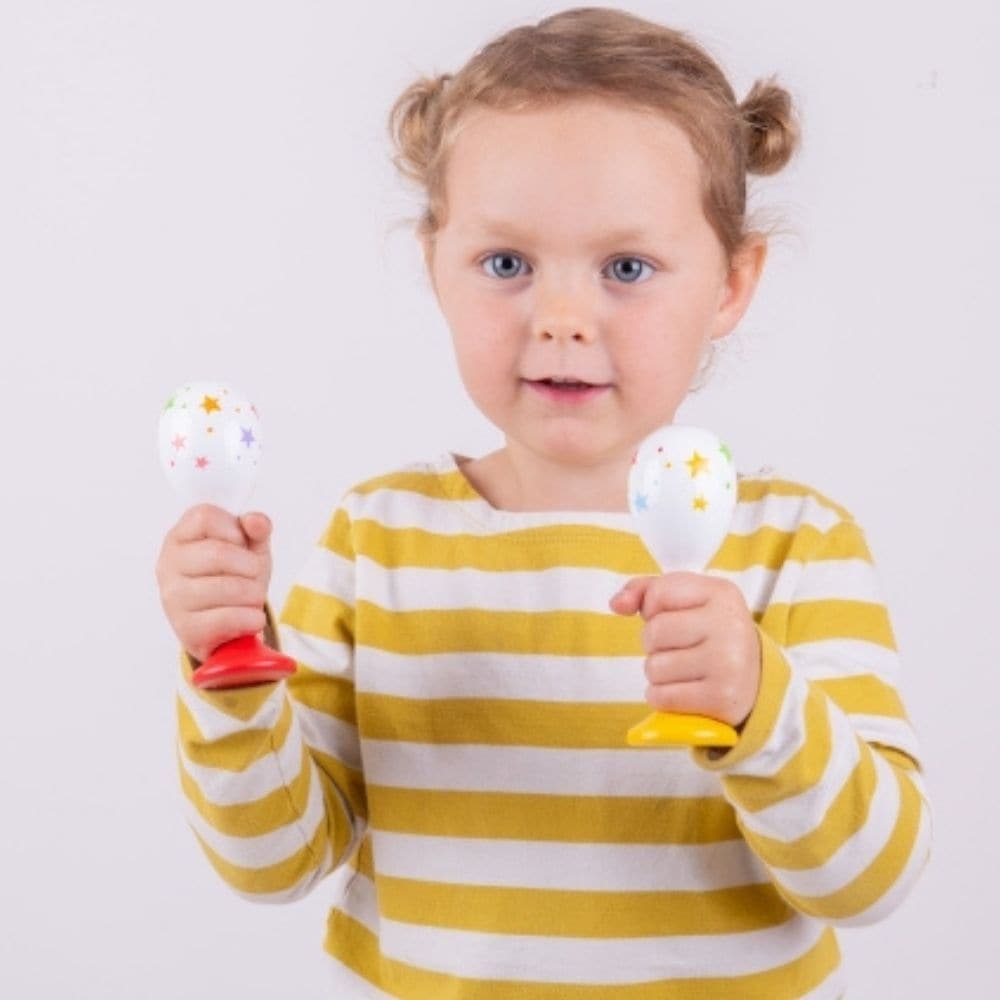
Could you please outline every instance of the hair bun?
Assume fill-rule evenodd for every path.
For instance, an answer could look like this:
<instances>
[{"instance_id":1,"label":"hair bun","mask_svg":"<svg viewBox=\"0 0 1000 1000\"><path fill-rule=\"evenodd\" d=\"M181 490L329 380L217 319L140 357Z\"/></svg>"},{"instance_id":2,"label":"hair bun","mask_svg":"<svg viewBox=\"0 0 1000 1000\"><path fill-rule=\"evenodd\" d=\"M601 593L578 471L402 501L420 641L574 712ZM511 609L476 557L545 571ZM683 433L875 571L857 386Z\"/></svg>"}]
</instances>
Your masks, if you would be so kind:
<instances>
[{"instance_id":1,"label":"hair bun","mask_svg":"<svg viewBox=\"0 0 1000 1000\"><path fill-rule=\"evenodd\" d=\"M775 77L756 81L739 108L746 127L747 143L747 171L753 174L766 175L775 173L787 164L798 146L800 135L800 129L789 92L775 83Z\"/></svg>"},{"instance_id":2,"label":"hair bun","mask_svg":"<svg viewBox=\"0 0 1000 1000\"><path fill-rule=\"evenodd\" d=\"M439 147L441 124L441 96L447 82L452 78L450 74L443 74L436 77L423 77L411 84L396 101L389 114L389 129L398 152L392 159L401 172L412 179L422 180Z\"/></svg>"}]
</instances>

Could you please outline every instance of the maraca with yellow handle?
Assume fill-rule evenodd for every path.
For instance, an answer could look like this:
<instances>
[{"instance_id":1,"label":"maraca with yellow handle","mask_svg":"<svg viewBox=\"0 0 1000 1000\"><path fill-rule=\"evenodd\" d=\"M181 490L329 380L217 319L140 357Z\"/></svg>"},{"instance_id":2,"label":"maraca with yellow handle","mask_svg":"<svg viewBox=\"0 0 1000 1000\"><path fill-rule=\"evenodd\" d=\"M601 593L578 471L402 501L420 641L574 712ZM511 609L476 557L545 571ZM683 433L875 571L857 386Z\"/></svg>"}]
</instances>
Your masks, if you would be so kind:
<instances>
[{"instance_id":1,"label":"maraca with yellow handle","mask_svg":"<svg viewBox=\"0 0 1000 1000\"><path fill-rule=\"evenodd\" d=\"M649 553L664 573L679 571L702 572L726 537L737 500L736 471L730 451L712 432L696 427L668 425L647 436L639 446L629 473L628 500L635 527ZM706 716L656 711L628 731L626 738L629 745L637 747L678 746L732 747L738 739L736 731L726 723Z\"/></svg>"},{"instance_id":2,"label":"maraca with yellow handle","mask_svg":"<svg viewBox=\"0 0 1000 1000\"><path fill-rule=\"evenodd\" d=\"M169 481L186 507L208 502L238 517L243 511L256 482L261 452L260 420L254 404L223 382L207 381L184 384L167 402L159 419L159 451L161 463ZM295 672L296 661L266 646L257 635L245 635L221 644L193 673L193 684L203 688L233 688L279 680Z\"/></svg>"}]
</instances>

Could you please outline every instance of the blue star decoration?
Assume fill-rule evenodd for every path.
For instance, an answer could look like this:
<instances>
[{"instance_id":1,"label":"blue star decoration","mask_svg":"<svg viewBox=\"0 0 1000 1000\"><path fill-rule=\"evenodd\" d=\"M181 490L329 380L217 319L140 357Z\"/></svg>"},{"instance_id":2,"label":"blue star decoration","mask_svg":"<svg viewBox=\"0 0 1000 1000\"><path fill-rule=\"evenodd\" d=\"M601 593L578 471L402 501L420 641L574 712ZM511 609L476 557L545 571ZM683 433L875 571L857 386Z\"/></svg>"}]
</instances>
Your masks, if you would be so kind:
<instances>
[{"instance_id":1,"label":"blue star decoration","mask_svg":"<svg viewBox=\"0 0 1000 1000\"><path fill-rule=\"evenodd\" d=\"M248 427L249 428L241 428L242 433L241 442L249 447L254 443L255 439L253 433L252 428Z\"/></svg>"},{"instance_id":2,"label":"blue star decoration","mask_svg":"<svg viewBox=\"0 0 1000 1000\"><path fill-rule=\"evenodd\" d=\"M637 493L634 498L633 505L635 510L642 511L647 509L648 504L646 496L640 493Z\"/></svg>"}]
</instances>

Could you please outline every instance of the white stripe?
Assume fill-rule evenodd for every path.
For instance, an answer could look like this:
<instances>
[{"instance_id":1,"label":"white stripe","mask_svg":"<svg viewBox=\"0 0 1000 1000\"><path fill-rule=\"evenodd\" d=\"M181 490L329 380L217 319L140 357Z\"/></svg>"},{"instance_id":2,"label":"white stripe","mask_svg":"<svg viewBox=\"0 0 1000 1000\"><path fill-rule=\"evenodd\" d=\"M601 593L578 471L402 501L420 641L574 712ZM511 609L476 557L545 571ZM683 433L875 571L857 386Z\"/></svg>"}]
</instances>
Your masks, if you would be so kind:
<instances>
[{"instance_id":1,"label":"white stripe","mask_svg":"<svg viewBox=\"0 0 1000 1000\"><path fill-rule=\"evenodd\" d=\"M469 839L401 834L377 830L372 832L374 856L378 874L423 881L553 890L629 892L658 891L686 891L701 892L771 882L766 869L741 839L706 845L660 845L551 843L534 841Z\"/></svg>"},{"instance_id":2,"label":"white stripe","mask_svg":"<svg viewBox=\"0 0 1000 1000\"><path fill-rule=\"evenodd\" d=\"M609 600L633 576L594 568L565 566L547 569L524 571L485 571L471 568L441 569L418 567L401 567L388 570L365 557L358 556L358 594L366 600L394 612L403 612L436 609L480 608L492 611L514 611L539 612L570 610L595 612L617 617L609 608Z\"/></svg>"},{"instance_id":3,"label":"white stripe","mask_svg":"<svg viewBox=\"0 0 1000 1000\"><path fill-rule=\"evenodd\" d=\"M354 564L342 556L322 546L316 546L310 552L305 564L296 577L294 582L299 585L337 598L349 606L353 604L354 580Z\"/></svg>"},{"instance_id":4,"label":"white stripe","mask_svg":"<svg viewBox=\"0 0 1000 1000\"><path fill-rule=\"evenodd\" d=\"M282 651L315 672L337 678L351 679L353 671L353 648L348 644L323 638L302 632L287 624L281 623L278 628Z\"/></svg>"},{"instance_id":5,"label":"white stripe","mask_svg":"<svg viewBox=\"0 0 1000 1000\"><path fill-rule=\"evenodd\" d=\"M356 770L361 769L361 751L356 727L337 718L307 706L297 701L294 708L302 733L302 737L307 746L334 758Z\"/></svg>"},{"instance_id":6,"label":"white stripe","mask_svg":"<svg viewBox=\"0 0 1000 1000\"><path fill-rule=\"evenodd\" d=\"M819 559L797 564L802 568L795 581L794 594L780 591L773 596L772 603L783 603L792 601L848 600L883 605L884 601L880 584L871 563L861 558ZM791 559L782 564L782 570L791 565L795 565Z\"/></svg>"},{"instance_id":7,"label":"white stripe","mask_svg":"<svg viewBox=\"0 0 1000 1000\"><path fill-rule=\"evenodd\" d=\"M226 861L243 868L256 869L280 863L293 855L310 842L320 824L325 821L325 807L320 782L311 761L312 773L310 777L308 802L303 815L281 827L266 834L243 837L224 834L214 829L188 799L187 814L188 821L202 840Z\"/></svg>"},{"instance_id":8,"label":"white stripe","mask_svg":"<svg viewBox=\"0 0 1000 1000\"><path fill-rule=\"evenodd\" d=\"M560 567L522 571L491 571L465 567L454 569L405 566L388 569L361 555L357 560L357 595L383 608L401 612L474 606L492 611L544 612L558 610L578 610L614 615L609 606L610 598L634 576L593 567ZM828 579L811 588L808 597L799 592L799 576L792 561L785 562L781 573L756 565L738 572L711 568L706 575L729 580L740 589L751 613L763 613L770 604L823 597L867 601L871 599L870 588L864 585L864 578ZM354 595L343 597L350 605Z\"/></svg>"},{"instance_id":9,"label":"white stripe","mask_svg":"<svg viewBox=\"0 0 1000 1000\"><path fill-rule=\"evenodd\" d=\"M495 653L399 654L360 645L356 650L356 688L359 693L382 694L413 698L507 698L545 701L594 703L611 702L635 703L640 713L647 684L643 670L644 658L640 656L604 657L551 656Z\"/></svg>"},{"instance_id":10,"label":"white stripe","mask_svg":"<svg viewBox=\"0 0 1000 1000\"><path fill-rule=\"evenodd\" d=\"M919 760L920 754L918 739L911 725L906 720L885 716L850 713L848 717L857 733L867 742L901 750L915 760Z\"/></svg>"},{"instance_id":11,"label":"white stripe","mask_svg":"<svg viewBox=\"0 0 1000 1000\"><path fill-rule=\"evenodd\" d=\"M795 672L809 680L821 680L830 678L873 674L892 686L897 684L901 662L897 652L880 645L859 639L836 638L794 644L782 647L787 659Z\"/></svg>"},{"instance_id":12,"label":"white stripe","mask_svg":"<svg viewBox=\"0 0 1000 1000\"><path fill-rule=\"evenodd\" d=\"M899 814L901 799L898 781L891 765L875 754L876 785L869 802L868 814L864 825L844 842L825 863L815 868L798 870L774 868L774 875L778 882L797 895L809 897L820 897L836 892L861 875L881 851L892 836Z\"/></svg>"},{"instance_id":13,"label":"white stripe","mask_svg":"<svg viewBox=\"0 0 1000 1000\"><path fill-rule=\"evenodd\" d=\"M459 791L505 792L531 794L651 797L719 797L722 791L720 774L693 766L687 749L655 750L625 748L621 750L575 750L506 746L455 744L423 744L394 741L363 740L362 749L367 784L379 786Z\"/></svg>"},{"instance_id":14,"label":"white stripe","mask_svg":"<svg viewBox=\"0 0 1000 1000\"><path fill-rule=\"evenodd\" d=\"M446 929L405 923L376 917L374 885L360 874L351 883L344 910L360 922L379 927L382 953L403 962L443 974L472 978L576 984L622 985L665 979L712 976L740 976L766 971L792 961L809 950L824 931L823 923L797 915L777 927L731 935L717 934L606 939L496 934Z\"/></svg>"},{"instance_id":15,"label":"white stripe","mask_svg":"<svg viewBox=\"0 0 1000 1000\"><path fill-rule=\"evenodd\" d=\"M182 743L178 746L181 763L185 771L198 787L204 797L214 805L229 806L255 801L294 781L300 772L302 759L302 744L297 728L293 725L282 748L256 760L240 771L236 771L197 764L185 753Z\"/></svg>"}]
</instances>

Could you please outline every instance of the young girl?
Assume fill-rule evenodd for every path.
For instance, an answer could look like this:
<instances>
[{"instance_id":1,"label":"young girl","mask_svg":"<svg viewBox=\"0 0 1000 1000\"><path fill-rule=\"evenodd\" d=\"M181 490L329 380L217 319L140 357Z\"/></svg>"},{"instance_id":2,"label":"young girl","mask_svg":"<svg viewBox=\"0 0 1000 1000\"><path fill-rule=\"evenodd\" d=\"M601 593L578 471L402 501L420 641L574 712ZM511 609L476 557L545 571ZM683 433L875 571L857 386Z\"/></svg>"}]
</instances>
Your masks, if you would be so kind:
<instances>
[{"instance_id":1,"label":"young girl","mask_svg":"<svg viewBox=\"0 0 1000 1000\"><path fill-rule=\"evenodd\" d=\"M166 537L157 570L167 615L185 650L179 707L181 777L193 827L212 864L235 890L255 900L294 900L336 871L326 942L340 988L330 996L428 998L837 998L844 989L833 926L878 921L902 901L927 859L930 829L913 734L897 691L895 646L862 531L845 509L806 486L772 477L741 477L733 527L707 574L659 574L632 529L624 491L636 443L675 416L712 342L731 333L749 304L765 260L766 240L745 222L746 173L771 174L788 161L797 140L788 94L772 82L757 83L740 104L716 64L684 35L618 11L571 10L498 37L455 75L413 83L390 114L399 167L427 190L419 234L435 293L449 325L465 390L503 435L503 447L476 460L449 454L355 486L332 514L280 615L280 644L299 664L290 681L223 693L190 686L191 668L222 640L266 628L270 522L205 506L188 511ZM631 750L623 734L649 707L712 715L738 728L734 748Z\"/></svg>"}]
</instances>

